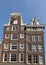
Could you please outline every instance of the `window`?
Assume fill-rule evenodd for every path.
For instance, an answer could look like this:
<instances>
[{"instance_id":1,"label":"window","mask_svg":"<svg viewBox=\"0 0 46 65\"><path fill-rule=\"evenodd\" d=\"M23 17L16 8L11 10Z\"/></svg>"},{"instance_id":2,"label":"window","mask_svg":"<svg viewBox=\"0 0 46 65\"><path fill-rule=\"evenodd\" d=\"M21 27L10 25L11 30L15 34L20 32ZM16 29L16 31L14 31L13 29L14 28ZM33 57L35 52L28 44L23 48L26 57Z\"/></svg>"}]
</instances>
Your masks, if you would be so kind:
<instances>
[{"instance_id":1,"label":"window","mask_svg":"<svg viewBox=\"0 0 46 65\"><path fill-rule=\"evenodd\" d=\"M20 49L24 49L24 43L20 43Z\"/></svg>"},{"instance_id":2,"label":"window","mask_svg":"<svg viewBox=\"0 0 46 65\"><path fill-rule=\"evenodd\" d=\"M11 40L15 40L18 39L18 35L16 34L11 34Z\"/></svg>"},{"instance_id":3,"label":"window","mask_svg":"<svg viewBox=\"0 0 46 65\"><path fill-rule=\"evenodd\" d=\"M5 36L6 39L10 39L8 38L10 37L8 33L6 33Z\"/></svg>"},{"instance_id":4,"label":"window","mask_svg":"<svg viewBox=\"0 0 46 65\"><path fill-rule=\"evenodd\" d=\"M18 44L16 43L11 43L10 46L10 50L17 50L18 46Z\"/></svg>"},{"instance_id":5,"label":"window","mask_svg":"<svg viewBox=\"0 0 46 65\"><path fill-rule=\"evenodd\" d=\"M38 57L39 56L35 55L33 57L33 64L37 64L38 62Z\"/></svg>"},{"instance_id":6,"label":"window","mask_svg":"<svg viewBox=\"0 0 46 65\"><path fill-rule=\"evenodd\" d=\"M43 48L42 44L39 44L38 47L38 51L40 51L40 53L43 49Z\"/></svg>"},{"instance_id":7,"label":"window","mask_svg":"<svg viewBox=\"0 0 46 65\"><path fill-rule=\"evenodd\" d=\"M39 56L39 64L43 64L43 56Z\"/></svg>"},{"instance_id":8,"label":"window","mask_svg":"<svg viewBox=\"0 0 46 65\"><path fill-rule=\"evenodd\" d=\"M42 35L38 35L38 41L42 41Z\"/></svg>"},{"instance_id":9,"label":"window","mask_svg":"<svg viewBox=\"0 0 46 65\"><path fill-rule=\"evenodd\" d=\"M31 44L27 44L27 50L30 51L31 51Z\"/></svg>"},{"instance_id":10,"label":"window","mask_svg":"<svg viewBox=\"0 0 46 65\"><path fill-rule=\"evenodd\" d=\"M37 36L36 35L32 35L32 41L37 41Z\"/></svg>"},{"instance_id":11,"label":"window","mask_svg":"<svg viewBox=\"0 0 46 65\"><path fill-rule=\"evenodd\" d=\"M24 30L24 26L23 28L22 26L20 30Z\"/></svg>"},{"instance_id":12,"label":"window","mask_svg":"<svg viewBox=\"0 0 46 65\"><path fill-rule=\"evenodd\" d=\"M31 35L28 35L27 37L27 41L31 41Z\"/></svg>"},{"instance_id":13,"label":"window","mask_svg":"<svg viewBox=\"0 0 46 65\"><path fill-rule=\"evenodd\" d=\"M6 31L9 31L11 29L8 27L6 27Z\"/></svg>"},{"instance_id":14,"label":"window","mask_svg":"<svg viewBox=\"0 0 46 65\"><path fill-rule=\"evenodd\" d=\"M16 53L11 53L10 56L10 62L15 62L16 60Z\"/></svg>"},{"instance_id":15,"label":"window","mask_svg":"<svg viewBox=\"0 0 46 65\"><path fill-rule=\"evenodd\" d=\"M20 34L20 38L24 38L24 34Z\"/></svg>"},{"instance_id":16,"label":"window","mask_svg":"<svg viewBox=\"0 0 46 65\"><path fill-rule=\"evenodd\" d=\"M8 49L8 43L4 43L4 49Z\"/></svg>"},{"instance_id":17,"label":"window","mask_svg":"<svg viewBox=\"0 0 46 65\"><path fill-rule=\"evenodd\" d=\"M23 62L24 60L24 55L25 54L21 53L19 55L19 62Z\"/></svg>"},{"instance_id":18,"label":"window","mask_svg":"<svg viewBox=\"0 0 46 65\"><path fill-rule=\"evenodd\" d=\"M32 46L32 51L37 51L37 46L38 45L34 44Z\"/></svg>"},{"instance_id":19,"label":"window","mask_svg":"<svg viewBox=\"0 0 46 65\"><path fill-rule=\"evenodd\" d=\"M18 24L18 21L16 20L14 20L13 24Z\"/></svg>"},{"instance_id":20,"label":"window","mask_svg":"<svg viewBox=\"0 0 46 65\"><path fill-rule=\"evenodd\" d=\"M18 31L18 26L12 26L12 31Z\"/></svg>"},{"instance_id":21,"label":"window","mask_svg":"<svg viewBox=\"0 0 46 65\"><path fill-rule=\"evenodd\" d=\"M31 31L32 28L29 27L25 29L28 31Z\"/></svg>"},{"instance_id":22,"label":"window","mask_svg":"<svg viewBox=\"0 0 46 65\"><path fill-rule=\"evenodd\" d=\"M32 60L31 55L28 55L28 63L29 65L32 61L31 58Z\"/></svg>"},{"instance_id":23,"label":"window","mask_svg":"<svg viewBox=\"0 0 46 65\"><path fill-rule=\"evenodd\" d=\"M7 62L7 54L5 52L3 55L3 62Z\"/></svg>"}]
</instances>

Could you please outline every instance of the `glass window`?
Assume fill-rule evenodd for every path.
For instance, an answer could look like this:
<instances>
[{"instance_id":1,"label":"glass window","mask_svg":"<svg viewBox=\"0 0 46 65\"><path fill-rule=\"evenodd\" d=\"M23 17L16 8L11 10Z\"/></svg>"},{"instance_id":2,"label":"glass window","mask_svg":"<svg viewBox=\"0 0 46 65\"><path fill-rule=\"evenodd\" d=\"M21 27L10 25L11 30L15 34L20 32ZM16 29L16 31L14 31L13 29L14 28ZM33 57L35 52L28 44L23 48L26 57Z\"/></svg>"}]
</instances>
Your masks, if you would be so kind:
<instances>
[{"instance_id":1,"label":"glass window","mask_svg":"<svg viewBox=\"0 0 46 65\"><path fill-rule=\"evenodd\" d=\"M24 26L23 28L22 26L20 30L24 30Z\"/></svg>"},{"instance_id":2,"label":"glass window","mask_svg":"<svg viewBox=\"0 0 46 65\"><path fill-rule=\"evenodd\" d=\"M29 56L28 54L28 61L29 65L32 61L31 59L32 59L30 54Z\"/></svg>"},{"instance_id":3,"label":"glass window","mask_svg":"<svg viewBox=\"0 0 46 65\"><path fill-rule=\"evenodd\" d=\"M4 49L8 49L8 43L4 43Z\"/></svg>"},{"instance_id":4,"label":"glass window","mask_svg":"<svg viewBox=\"0 0 46 65\"><path fill-rule=\"evenodd\" d=\"M39 44L38 46L38 50L41 51L43 50L43 48L42 44Z\"/></svg>"},{"instance_id":5,"label":"glass window","mask_svg":"<svg viewBox=\"0 0 46 65\"><path fill-rule=\"evenodd\" d=\"M18 30L18 26L12 26L12 31L17 31Z\"/></svg>"},{"instance_id":6,"label":"glass window","mask_svg":"<svg viewBox=\"0 0 46 65\"><path fill-rule=\"evenodd\" d=\"M11 40L13 40L18 39L18 35L16 34L12 34L11 36Z\"/></svg>"},{"instance_id":7,"label":"glass window","mask_svg":"<svg viewBox=\"0 0 46 65\"><path fill-rule=\"evenodd\" d=\"M7 54L5 52L3 55L3 62L7 62Z\"/></svg>"},{"instance_id":8,"label":"glass window","mask_svg":"<svg viewBox=\"0 0 46 65\"><path fill-rule=\"evenodd\" d=\"M34 44L32 46L32 51L37 51L37 46L38 45Z\"/></svg>"},{"instance_id":9,"label":"glass window","mask_svg":"<svg viewBox=\"0 0 46 65\"><path fill-rule=\"evenodd\" d=\"M39 56L35 55L33 57L33 64L37 64L38 62L38 57Z\"/></svg>"},{"instance_id":10,"label":"glass window","mask_svg":"<svg viewBox=\"0 0 46 65\"><path fill-rule=\"evenodd\" d=\"M31 44L27 44L27 50L30 51L31 51Z\"/></svg>"},{"instance_id":11,"label":"glass window","mask_svg":"<svg viewBox=\"0 0 46 65\"><path fill-rule=\"evenodd\" d=\"M38 41L42 41L42 35L38 35Z\"/></svg>"},{"instance_id":12,"label":"glass window","mask_svg":"<svg viewBox=\"0 0 46 65\"><path fill-rule=\"evenodd\" d=\"M24 49L24 43L20 43L20 49Z\"/></svg>"},{"instance_id":13,"label":"glass window","mask_svg":"<svg viewBox=\"0 0 46 65\"><path fill-rule=\"evenodd\" d=\"M6 27L6 31L9 31L10 29L10 27Z\"/></svg>"},{"instance_id":14,"label":"glass window","mask_svg":"<svg viewBox=\"0 0 46 65\"><path fill-rule=\"evenodd\" d=\"M14 20L13 24L18 24L18 20Z\"/></svg>"},{"instance_id":15,"label":"glass window","mask_svg":"<svg viewBox=\"0 0 46 65\"><path fill-rule=\"evenodd\" d=\"M21 53L19 55L19 61L22 62L24 61L24 55L25 54Z\"/></svg>"},{"instance_id":16,"label":"glass window","mask_svg":"<svg viewBox=\"0 0 46 65\"><path fill-rule=\"evenodd\" d=\"M10 50L17 50L18 46L17 43L11 43L10 46Z\"/></svg>"},{"instance_id":17,"label":"glass window","mask_svg":"<svg viewBox=\"0 0 46 65\"><path fill-rule=\"evenodd\" d=\"M27 40L30 41L31 41L31 35L27 35Z\"/></svg>"},{"instance_id":18,"label":"glass window","mask_svg":"<svg viewBox=\"0 0 46 65\"><path fill-rule=\"evenodd\" d=\"M14 61L12 62L16 61L16 54L15 53L11 53L11 61L10 59L11 62Z\"/></svg>"},{"instance_id":19,"label":"glass window","mask_svg":"<svg viewBox=\"0 0 46 65\"><path fill-rule=\"evenodd\" d=\"M36 35L32 35L32 41L37 41L37 36Z\"/></svg>"},{"instance_id":20,"label":"glass window","mask_svg":"<svg viewBox=\"0 0 46 65\"><path fill-rule=\"evenodd\" d=\"M5 36L6 39L8 39L10 34L6 33Z\"/></svg>"},{"instance_id":21,"label":"glass window","mask_svg":"<svg viewBox=\"0 0 46 65\"><path fill-rule=\"evenodd\" d=\"M43 64L43 56L39 56L39 64Z\"/></svg>"},{"instance_id":22,"label":"glass window","mask_svg":"<svg viewBox=\"0 0 46 65\"><path fill-rule=\"evenodd\" d=\"M24 38L24 34L20 34L20 38Z\"/></svg>"}]
</instances>

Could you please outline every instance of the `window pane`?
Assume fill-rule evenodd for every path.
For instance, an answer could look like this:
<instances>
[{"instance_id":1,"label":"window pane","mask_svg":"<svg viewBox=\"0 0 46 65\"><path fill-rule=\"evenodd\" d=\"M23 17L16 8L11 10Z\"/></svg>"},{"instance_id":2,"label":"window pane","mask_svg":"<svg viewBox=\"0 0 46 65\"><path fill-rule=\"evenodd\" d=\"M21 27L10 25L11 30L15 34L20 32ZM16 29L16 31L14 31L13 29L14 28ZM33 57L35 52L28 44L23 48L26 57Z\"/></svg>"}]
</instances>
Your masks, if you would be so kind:
<instances>
[{"instance_id":1,"label":"window pane","mask_svg":"<svg viewBox=\"0 0 46 65\"><path fill-rule=\"evenodd\" d=\"M30 51L31 51L31 44L27 44L27 50Z\"/></svg>"},{"instance_id":2,"label":"window pane","mask_svg":"<svg viewBox=\"0 0 46 65\"><path fill-rule=\"evenodd\" d=\"M20 34L20 38L24 38L24 34Z\"/></svg>"},{"instance_id":3,"label":"window pane","mask_svg":"<svg viewBox=\"0 0 46 65\"><path fill-rule=\"evenodd\" d=\"M42 41L42 35L38 35L38 41Z\"/></svg>"},{"instance_id":4,"label":"window pane","mask_svg":"<svg viewBox=\"0 0 46 65\"><path fill-rule=\"evenodd\" d=\"M38 46L38 50L41 51L43 50L43 48L42 44L39 44Z\"/></svg>"},{"instance_id":5,"label":"window pane","mask_svg":"<svg viewBox=\"0 0 46 65\"><path fill-rule=\"evenodd\" d=\"M11 38L14 39L18 39L18 35L16 34L12 34Z\"/></svg>"},{"instance_id":6,"label":"window pane","mask_svg":"<svg viewBox=\"0 0 46 65\"><path fill-rule=\"evenodd\" d=\"M31 35L28 35L27 38L28 41L31 41Z\"/></svg>"},{"instance_id":7,"label":"window pane","mask_svg":"<svg viewBox=\"0 0 46 65\"><path fill-rule=\"evenodd\" d=\"M4 43L4 49L8 49L8 43Z\"/></svg>"},{"instance_id":8,"label":"window pane","mask_svg":"<svg viewBox=\"0 0 46 65\"><path fill-rule=\"evenodd\" d=\"M20 62L24 61L24 55L25 54L21 53L19 55L19 60Z\"/></svg>"},{"instance_id":9,"label":"window pane","mask_svg":"<svg viewBox=\"0 0 46 65\"><path fill-rule=\"evenodd\" d=\"M17 43L13 43L11 44L10 45L10 50L17 50L18 46L18 44Z\"/></svg>"},{"instance_id":10,"label":"window pane","mask_svg":"<svg viewBox=\"0 0 46 65\"><path fill-rule=\"evenodd\" d=\"M43 56L39 56L39 64L43 64Z\"/></svg>"},{"instance_id":11,"label":"window pane","mask_svg":"<svg viewBox=\"0 0 46 65\"><path fill-rule=\"evenodd\" d=\"M32 46L32 51L37 51L37 46L38 45L34 44Z\"/></svg>"},{"instance_id":12,"label":"window pane","mask_svg":"<svg viewBox=\"0 0 46 65\"><path fill-rule=\"evenodd\" d=\"M38 63L38 57L39 56L35 55L33 57L33 62L34 64Z\"/></svg>"},{"instance_id":13,"label":"window pane","mask_svg":"<svg viewBox=\"0 0 46 65\"><path fill-rule=\"evenodd\" d=\"M37 41L37 35L32 35L32 41Z\"/></svg>"},{"instance_id":14,"label":"window pane","mask_svg":"<svg viewBox=\"0 0 46 65\"><path fill-rule=\"evenodd\" d=\"M16 55L17 54L13 53L11 55L11 61L16 61Z\"/></svg>"},{"instance_id":15,"label":"window pane","mask_svg":"<svg viewBox=\"0 0 46 65\"><path fill-rule=\"evenodd\" d=\"M3 55L3 62L6 62L7 60L7 54L5 52Z\"/></svg>"},{"instance_id":16,"label":"window pane","mask_svg":"<svg viewBox=\"0 0 46 65\"><path fill-rule=\"evenodd\" d=\"M24 49L24 43L20 43L20 49Z\"/></svg>"},{"instance_id":17,"label":"window pane","mask_svg":"<svg viewBox=\"0 0 46 65\"><path fill-rule=\"evenodd\" d=\"M19 22L16 20L14 20L13 24L17 24Z\"/></svg>"},{"instance_id":18,"label":"window pane","mask_svg":"<svg viewBox=\"0 0 46 65\"><path fill-rule=\"evenodd\" d=\"M28 63L31 63L31 55L28 55Z\"/></svg>"},{"instance_id":19,"label":"window pane","mask_svg":"<svg viewBox=\"0 0 46 65\"><path fill-rule=\"evenodd\" d=\"M12 31L17 31L18 30L18 26L12 26Z\"/></svg>"}]
</instances>

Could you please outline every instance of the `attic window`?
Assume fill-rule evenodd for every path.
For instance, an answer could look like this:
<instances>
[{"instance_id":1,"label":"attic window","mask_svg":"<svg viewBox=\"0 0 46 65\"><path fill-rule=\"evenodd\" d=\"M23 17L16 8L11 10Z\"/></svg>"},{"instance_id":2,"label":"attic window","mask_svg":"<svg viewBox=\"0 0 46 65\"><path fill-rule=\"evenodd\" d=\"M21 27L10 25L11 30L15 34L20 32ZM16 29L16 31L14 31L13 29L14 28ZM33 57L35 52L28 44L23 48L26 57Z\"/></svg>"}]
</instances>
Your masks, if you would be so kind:
<instances>
[{"instance_id":1,"label":"attic window","mask_svg":"<svg viewBox=\"0 0 46 65\"><path fill-rule=\"evenodd\" d=\"M15 20L14 19L13 24L17 24L18 22L19 21Z\"/></svg>"}]
</instances>

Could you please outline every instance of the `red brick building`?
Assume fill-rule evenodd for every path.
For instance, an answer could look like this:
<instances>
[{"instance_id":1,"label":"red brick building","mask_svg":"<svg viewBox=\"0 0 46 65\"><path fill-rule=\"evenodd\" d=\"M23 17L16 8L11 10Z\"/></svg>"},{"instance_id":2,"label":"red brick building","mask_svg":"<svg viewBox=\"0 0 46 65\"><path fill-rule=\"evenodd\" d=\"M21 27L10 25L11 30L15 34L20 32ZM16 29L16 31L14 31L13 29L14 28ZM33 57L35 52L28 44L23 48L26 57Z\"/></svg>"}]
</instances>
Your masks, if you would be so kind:
<instances>
[{"instance_id":1,"label":"red brick building","mask_svg":"<svg viewBox=\"0 0 46 65\"><path fill-rule=\"evenodd\" d=\"M45 59L44 44L44 33L45 25L39 24L39 22L36 18L35 16L33 19L32 19L30 24L24 24L22 20L22 17L20 13L12 13L11 15L10 13L10 18L9 23L4 25L4 30L2 43L2 47L1 60L2 63L15 63L15 65L18 63L18 65L20 64L21 65L23 62L24 64L22 65L26 64L24 65L45 65Z\"/></svg>"}]
</instances>

